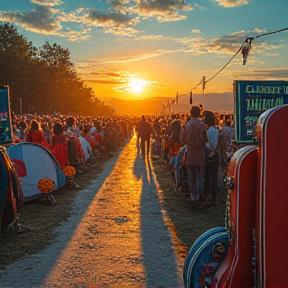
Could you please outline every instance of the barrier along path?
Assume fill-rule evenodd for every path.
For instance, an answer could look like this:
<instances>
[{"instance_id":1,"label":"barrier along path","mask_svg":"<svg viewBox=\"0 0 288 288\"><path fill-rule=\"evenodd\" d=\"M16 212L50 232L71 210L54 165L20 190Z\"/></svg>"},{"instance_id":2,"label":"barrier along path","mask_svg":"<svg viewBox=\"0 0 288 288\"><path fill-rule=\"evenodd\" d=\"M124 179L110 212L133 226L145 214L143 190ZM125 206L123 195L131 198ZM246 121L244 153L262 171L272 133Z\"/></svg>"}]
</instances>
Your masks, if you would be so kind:
<instances>
[{"instance_id":1,"label":"barrier along path","mask_svg":"<svg viewBox=\"0 0 288 288\"><path fill-rule=\"evenodd\" d=\"M169 230L165 224L164 217L160 204L156 181L151 162L148 158L142 159L136 148L136 136L134 135L122 149L118 151L114 158L107 163L105 169L92 183L89 187L79 192L74 203L74 214L57 229L57 236L52 243L41 252L35 255L26 257L10 265L0 272L0 287L98 287L111 287L174 288L183 287L182 278L183 259L179 259L174 252L174 244Z\"/></svg>"}]
</instances>

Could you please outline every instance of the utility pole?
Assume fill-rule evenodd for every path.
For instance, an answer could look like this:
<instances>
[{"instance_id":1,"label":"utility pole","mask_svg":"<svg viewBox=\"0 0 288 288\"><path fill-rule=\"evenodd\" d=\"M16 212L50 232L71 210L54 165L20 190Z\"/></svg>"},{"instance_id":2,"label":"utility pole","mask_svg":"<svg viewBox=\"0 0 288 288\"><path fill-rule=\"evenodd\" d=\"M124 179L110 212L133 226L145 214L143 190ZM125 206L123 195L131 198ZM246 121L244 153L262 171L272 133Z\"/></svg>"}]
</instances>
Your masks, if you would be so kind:
<instances>
[{"instance_id":1,"label":"utility pole","mask_svg":"<svg viewBox=\"0 0 288 288\"><path fill-rule=\"evenodd\" d=\"M19 101L21 102L19 103L20 107L19 106L20 110L19 108L20 112L19 110L21 117L22 115L22 97L20 97Z\"/></svg>"},{"instance_id":2,"label":"utility pole","mask_svg":"<svg viewBox=\"0 0 288 288\"><path fill-rule=\"evenodd\" d=\"M177 114L178 110L178 90L176 94L175 105L175 114Z\"/></svg>"},{"instance_id":3,"label":"utility pole","mask_svg":"<svg viewBox=\"0 0 288 288\"><path fill-rule=\"evenodd\" d=\"M205 77L204 75L202 80L203 88L203 93L204 95L205 85Z\"/></svg>"}]
</instances>

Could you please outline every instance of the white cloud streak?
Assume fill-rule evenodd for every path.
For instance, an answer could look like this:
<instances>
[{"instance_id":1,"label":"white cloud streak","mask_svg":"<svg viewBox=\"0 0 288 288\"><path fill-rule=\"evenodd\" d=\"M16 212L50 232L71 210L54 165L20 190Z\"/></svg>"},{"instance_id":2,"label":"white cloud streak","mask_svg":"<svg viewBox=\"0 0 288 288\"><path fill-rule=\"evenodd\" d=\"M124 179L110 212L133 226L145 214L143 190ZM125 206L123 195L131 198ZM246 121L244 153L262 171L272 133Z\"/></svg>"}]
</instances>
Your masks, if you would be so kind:
<instances>
[{"instance_id":1,"label":"white cloud streak","mask_svg":"<svg viewBox=\"0 0 288 288\"><path fill-rule=\"evenodd\" d=\"M247 0L213 0L213 1L218 3L219 5L227 8L239 6L246 5L250 2Z\"/></svg>"}]
</instances>

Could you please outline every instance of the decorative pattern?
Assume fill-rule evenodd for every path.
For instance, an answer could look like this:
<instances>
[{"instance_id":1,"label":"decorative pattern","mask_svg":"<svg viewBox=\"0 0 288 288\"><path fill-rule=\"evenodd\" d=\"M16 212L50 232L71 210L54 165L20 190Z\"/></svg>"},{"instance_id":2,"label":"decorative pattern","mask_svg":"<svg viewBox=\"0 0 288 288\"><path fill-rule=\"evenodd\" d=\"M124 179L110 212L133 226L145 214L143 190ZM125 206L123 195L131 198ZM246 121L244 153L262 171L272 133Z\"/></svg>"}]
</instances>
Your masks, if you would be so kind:
<instances>
[{"instance_id":1,"label":"decorative pattern","mask_svg":"<svg viewBox=\"0 0 288 288\"><path fill-rule=\"evenodd\" d=\"M45 179L41 179L38 183L38 186L39 190L43 193L49 193L53 190L55 186L55 182L52 179L48 178L43 178Z\"/></svg>"},{"instance_id":2,"label":"decorative pattern","mask_svg":"<svg viewBox=\"0 0 288 288\"><path fill-rule=\"evenodd\" d=\"M76 169L72 166L67 166L63 168L63 172L66 177L73 177L76 173Z\"/></svg>"},{"instance_id":3,"label":"decorative pattern","mask_svg":"<svg viewBox=\"0 0 288 288\"><path fill-rule=\"evenodd\" d=\"M229 241L230 243L234 241L234 231L232 219L232 214L231 197L233 189L233 181L231 177L226 177L226 181L225 182L227 186L228 189L226 190L228 191L227 196L226 208L225 223L226 230L228 234Z\"/></svg>"}]
</instances>

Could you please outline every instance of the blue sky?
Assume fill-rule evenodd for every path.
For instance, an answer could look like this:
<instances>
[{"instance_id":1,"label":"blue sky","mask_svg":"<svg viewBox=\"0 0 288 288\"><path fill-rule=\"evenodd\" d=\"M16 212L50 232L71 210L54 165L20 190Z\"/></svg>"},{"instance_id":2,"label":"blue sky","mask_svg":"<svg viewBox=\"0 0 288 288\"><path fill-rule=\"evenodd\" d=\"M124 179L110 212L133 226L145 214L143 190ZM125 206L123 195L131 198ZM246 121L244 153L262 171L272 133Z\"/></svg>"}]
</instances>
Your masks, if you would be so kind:
<instances>
[{"instance_id":1,"label":"blue sky","mask_svg":"<svg viewBox=\"0 0 288 288\"><path fill-rule=\"evenodd\" d=\"M247 37L254 37L246 65L242 64L241 50L224 70L206 84L205 91L210 93L232 91L233 80L288 80L288 30L259 37L260 35L280 30L288 27L287 13L288 5L287 0L175 0L93 0L0 0L0 20L16 23L20 34L37 47L41 47L47 40L50 44L57 43L71 52L71 60L75 65L78 75L88 86L93 88L98 98L111 97L134 99L140 99L148 97L174 97L177 92L181 95L187 93L192 89L194 93L202 93L202 85L196 86L204 75L207 80L214 76L222 67L226 65L237 52Z\"/></svg>"}]
</instances>

